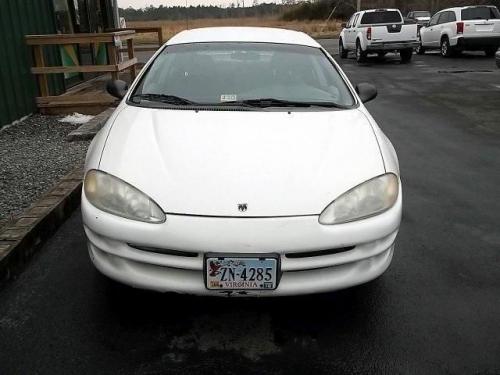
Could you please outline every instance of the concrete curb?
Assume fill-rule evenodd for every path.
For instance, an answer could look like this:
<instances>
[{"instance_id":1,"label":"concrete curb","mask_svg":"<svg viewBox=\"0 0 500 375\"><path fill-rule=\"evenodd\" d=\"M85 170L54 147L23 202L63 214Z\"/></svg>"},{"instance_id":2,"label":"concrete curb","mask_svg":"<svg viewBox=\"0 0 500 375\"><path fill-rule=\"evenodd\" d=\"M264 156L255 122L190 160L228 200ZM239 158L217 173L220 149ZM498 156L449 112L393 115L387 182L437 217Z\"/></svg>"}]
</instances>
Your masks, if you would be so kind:
<instances>
[{"instance_id":1,"label":"concrete curb","mask_svg":"<svg viewBox=\"0 0 500 375\"><path fill-rule=\"evenodd\" d=\"M60 180L53 188L13 221L0 228L0 281L5 281L18 274L29 260L56 231L59 227L73 212L79 206L83 175L83 166L80 165Z\"/></svg>"}]
</instances>

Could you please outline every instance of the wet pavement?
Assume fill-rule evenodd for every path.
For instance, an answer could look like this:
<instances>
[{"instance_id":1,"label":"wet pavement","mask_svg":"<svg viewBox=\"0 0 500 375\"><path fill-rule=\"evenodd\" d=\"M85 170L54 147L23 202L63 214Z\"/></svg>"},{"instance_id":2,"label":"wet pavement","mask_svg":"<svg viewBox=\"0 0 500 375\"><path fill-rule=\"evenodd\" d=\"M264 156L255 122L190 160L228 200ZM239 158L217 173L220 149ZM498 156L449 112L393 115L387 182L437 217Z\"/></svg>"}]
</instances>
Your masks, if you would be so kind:
<instances>
[{"instance_id":1,"label":"wet pavement","mask_svg":"<svg viewBox=\"0 0 500 375\"><path fill-rule=\"evenodd\" d=\"M374 82L379 90L379 97L367 106L396 147L400 160L404 193L404 214L393 263L383 276L369 284L330 294L295 298L263 299L204 298L147 292L115 284L96 272L87 256L79 211L74 214L31 262L20 276L0 289L0 374L159 374L243 374L365 374L388 373L428 374L500 374L500 188L500 73L492 59L476 54L446 60L434 54L427 56L415 56L411 64L401 65L395 56L388 56L383 62L375 58L360 67L351 59L340 61L352 82ZM323 41L325 46L335 52L336 41Z\"/></svg>"}]
</instances>

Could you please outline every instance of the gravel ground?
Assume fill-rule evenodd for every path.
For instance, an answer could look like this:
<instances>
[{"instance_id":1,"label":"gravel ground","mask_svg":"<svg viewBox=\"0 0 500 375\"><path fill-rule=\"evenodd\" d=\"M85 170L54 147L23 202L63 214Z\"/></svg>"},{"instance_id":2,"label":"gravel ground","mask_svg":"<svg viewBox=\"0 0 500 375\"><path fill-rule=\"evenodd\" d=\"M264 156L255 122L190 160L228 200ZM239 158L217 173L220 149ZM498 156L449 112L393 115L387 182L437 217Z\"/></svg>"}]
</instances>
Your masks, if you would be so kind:
<instances>
[{"instance_id":1,"label":"gravel ground","mask_svg":"<svg viewBox=\"0 0 500 375\"><path fill-rule=\"evenodd\" d=\"M57 121L63 116L50 116L34 115L15 125L0 131L0 226L5 220L20 213L49 189L62 177L84 160L87 148L90 142L74 142L70 143L65 140L66 135L79 126Z\"/></svg>"}]
</instances>

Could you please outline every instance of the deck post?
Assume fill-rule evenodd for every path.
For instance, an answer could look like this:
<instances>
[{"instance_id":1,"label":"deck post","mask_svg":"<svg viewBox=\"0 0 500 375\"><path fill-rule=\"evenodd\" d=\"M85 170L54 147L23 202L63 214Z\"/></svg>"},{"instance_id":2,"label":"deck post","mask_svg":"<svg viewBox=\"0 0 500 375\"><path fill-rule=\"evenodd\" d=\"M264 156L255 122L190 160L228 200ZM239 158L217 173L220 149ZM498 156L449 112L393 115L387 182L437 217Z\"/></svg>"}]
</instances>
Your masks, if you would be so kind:
<instances>
[{"instance_id":1,"label":"deck post","mask_svg":"<svg viewBox=\"0 0 500 375\"><path fill-rule=\"evenodd\" d=\"M134 39L132 38L127 40L128 57L129 59L130 60L134 58ZM130 70L131 77L131 81L133 81L135 79L137 71L136 70L136 65L134 64L135 65L131 65Z\"/></svg>"},{"instance_id":2,"label":"deck post","mask_svg":"<svg viewBox=\"0 0 500 375\"><path fill-rule=\"evenodd\" d=\"M114 65L115 66L118 64L117 59L117 52L116 47L114 43L107 43L106 46L108 56L110 65ZM113 80L118 80L119 76L118 71L112 71L111 74Z\"/></svg>"},{"instance_id":3,"label":"deck post","mask_svg":"<svg viewBox=\"0 0 500 375\"><path fill-rule=\"evenodd\" d=\"M160 27L158 29L158 35L159 47L160 47L164 44L163 33L163 29L164 28Z\"/></svg>"},{"instance_id":4,"label":"deck post","mask_svg":"<svg viewBox=\"0 0 500 375\"><path fill-rule=\"evenodd\" d=\"M49 95L49 89L48 84L47 75L43 74L39 74L37 78L38 78L38 82L39 86L40 94L43 98ZM38 67L45 67L45 63L44 59L43 50L41 45L32 46L34 47L35 66Z\"/></svg>"}]
</instances>

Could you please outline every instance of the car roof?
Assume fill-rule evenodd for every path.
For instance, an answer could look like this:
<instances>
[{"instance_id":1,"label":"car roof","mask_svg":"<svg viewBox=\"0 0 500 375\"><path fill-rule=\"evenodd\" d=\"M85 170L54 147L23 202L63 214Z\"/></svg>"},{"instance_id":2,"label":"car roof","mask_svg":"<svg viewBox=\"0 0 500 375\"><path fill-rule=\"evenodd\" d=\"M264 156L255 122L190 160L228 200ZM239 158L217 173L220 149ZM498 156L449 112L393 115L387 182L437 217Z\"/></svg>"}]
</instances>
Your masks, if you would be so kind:
<instances>
[{"instance_id":1,"label":"car roof","mask_svg":"<svg viewBox=\"0 0 500 375\"><path fill-rule=\"evenodd\" d=\"M186 30L181 32L172 37L166 44L168 45L194 43L219 42L244 42L267 43L292 44L301 45L320 48L320 44L305 33L286 29L259 27L209 27Z\"/></svg>"},{"instance_id":2,"label":"car roof","mask_svg":"<svg viewBox=\"0 0 500 375\"><path fill-rule=\"evenodd\" d=\"M494 7L494 5L468 5L470 6L454 7L443 9L435 13L440 13L444 11L460 11L469 8L475 8L480 7L478 8L485 7Z\"/></svg>"},{"instance_id":3,"label":"car roof","mask_svg":"<svg viewBox=\"0 0 500 375\"><path fill-rule=\"evenodd\" d=\"M468 7L451 7L453 8L448 8L440 10L439 13L445 11L458 11L466 8Z\"/></svg>"},{"instance_id":4,"label":"car roof","mask_svg":"<svg viewBox=\"0 0 500 375\"><path fill-rule=\"evenodd\" d=\"M369 13L373 12L390 11L399 11L399 9L391 8L379 8L375 9L371 9L362 11L360 12Z\"/></svg>"}]
</instances>

